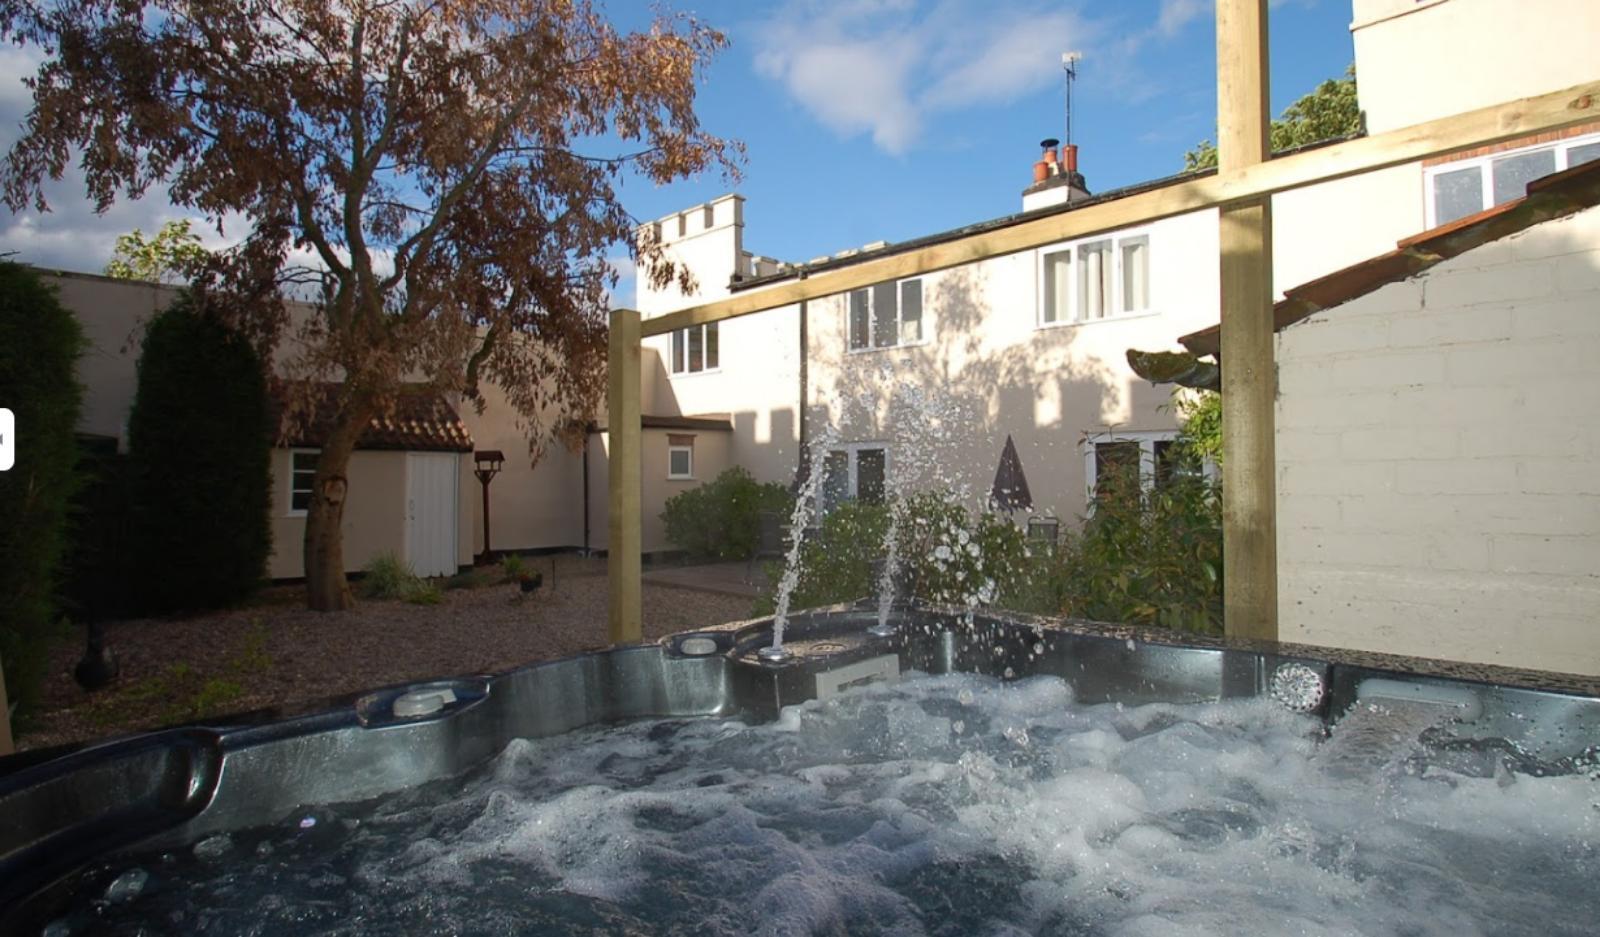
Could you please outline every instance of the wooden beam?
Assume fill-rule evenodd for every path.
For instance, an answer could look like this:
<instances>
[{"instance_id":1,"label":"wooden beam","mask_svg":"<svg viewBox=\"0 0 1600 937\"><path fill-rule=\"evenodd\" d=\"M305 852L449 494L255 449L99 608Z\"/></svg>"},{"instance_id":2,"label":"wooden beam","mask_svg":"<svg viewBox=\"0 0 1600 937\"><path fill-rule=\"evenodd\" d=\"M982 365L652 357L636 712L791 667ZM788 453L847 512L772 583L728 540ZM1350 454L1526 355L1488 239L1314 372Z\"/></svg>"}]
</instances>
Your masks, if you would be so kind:
<instances>
[{"instance_id":1,"label":"wooden beam","mask_svg":"<svg viewBox=\"0 0 1600 937\"><path fill-rule=\"evenodd\" d=\"M15 752L14 740L9 717L9 706L3 672L0 668L0 757Z\"/></svg>"},{"instance_id":2,"label":"wooden beam","mask_svg":"<svg viewBox=\"0 0 1600 937\"><path fill-rule=\"evenodd\" d=\"M1109 201L1097 203L830 270L652 318L644 323L642 335L649 337L692 326L768 310L885 281L907 277L1198 210L1252 201L1267 195L1537 133L1561 129L1592 121L1600 114L1600 84L1598 80L1548 94L1505 103L1409 127L1234 168L1222 174L1182 181Z\"/></svg>"},{"instance_id":3,"label":"wooden beam","mask_svg":"<svg viewBox=\"0 0 1600 937\"><path fill-rule=\"evenodd\" d=\"M642 550L641 480L642 432L640 396L641 369L640 314L633 310L621 309L611 312L608 367L609 517L608 567L610 591L609 601L608 640L613 644L637 643L642 640L641 556Z\"/></svg>"},{"instance_id":4,"label":"wooden beam","mask_svg":"<svg viewBox=\"0 0 1600 937\"><path fill-rule=\"evenodd\" d=\"M1254 638L1277 639L1277 596L1274 411L1276 369L1273 349L1272 216L1270 195L1260 195L1244 202L1224 205L1219 214L1220 301L1223 356L1228 363L1223 376L1223 504L1224 626L1227 634ZM1218 178L1233 179L1268 160L1270 153L1268 22L1267 0L1218 0L1216 7L1218 79Z\"/></svg>"}]
</instances>

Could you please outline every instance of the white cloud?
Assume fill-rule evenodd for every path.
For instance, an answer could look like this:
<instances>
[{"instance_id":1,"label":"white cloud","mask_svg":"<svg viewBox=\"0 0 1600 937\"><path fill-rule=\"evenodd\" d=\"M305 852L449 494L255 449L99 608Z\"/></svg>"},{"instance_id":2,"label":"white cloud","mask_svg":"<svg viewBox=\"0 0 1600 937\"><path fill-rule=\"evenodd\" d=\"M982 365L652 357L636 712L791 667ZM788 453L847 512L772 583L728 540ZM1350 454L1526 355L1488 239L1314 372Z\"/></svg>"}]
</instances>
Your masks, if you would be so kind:
<instances>
[{"instance_id":1,"label":"white cloud","mask_svg":"<svg viewBox=\"0 0 1600 937\"><path fill-rule=\"evenodd\" d=\"M1171 38L1183 30L1190 22L1212 13L1214 6L1213 0L1162 0L1157 17L1156 30L1164 37Z\"/></svg>"},{"instance_id":2,"label":"white cloud","mask_svg":"<svg viewBox=\"0 0 1600 937\"><path fill-rule=\"evenodd\" d=\"M877 146L893 154L906 153L938 113L1007 102L1060 80L1059 53L1094 43L1101 29L1056 5L1037 4L1000 11L974 0L947 0L929 5L906 0L863 0L842 4L811 0L793 0L757 29L756 70L782 83L791 95L823 124L844 137L868 132Z\"/></svg>"}]
</instances>

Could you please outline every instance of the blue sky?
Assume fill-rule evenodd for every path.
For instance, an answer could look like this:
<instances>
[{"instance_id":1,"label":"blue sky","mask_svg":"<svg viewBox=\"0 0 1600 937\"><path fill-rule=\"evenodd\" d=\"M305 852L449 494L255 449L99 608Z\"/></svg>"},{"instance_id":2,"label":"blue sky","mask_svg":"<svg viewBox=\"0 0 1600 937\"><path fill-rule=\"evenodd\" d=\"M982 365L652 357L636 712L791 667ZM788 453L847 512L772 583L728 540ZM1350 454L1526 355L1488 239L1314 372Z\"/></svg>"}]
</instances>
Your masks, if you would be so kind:
<instances>
[{"instance_id":1,"label":"blue sky","mask_svg":"<svg viewBox=\"0 0 1600 937\"><path fill-rule=\"evenodd\" d=\"M621 190L624 205L639 219L654 219L734 189L746 196L746 249L797 262L877 240L903 240L1018 211L1041 138L1063 136L1061 51L1083 52L1074 98L1073 136L1091 192L1172 174L1182 168L1182 152L1213 133L1215 106L1214 14L1210 0L1126 0L1119 2L936 0L674 0L670 5L726 32L733 44L710 65L697 108L709 131L745 142L749 156L737 184L715 175L662 187L630 179ZM0 249L42 266L94 271L104 267L116 235L183 216L156 193L97 216L83 200L81 183L70 177L48 188L54 210L49 216L19 215L0 223ZM1273 113L1327 78L1340 75L1352 60L1349 0L1276 0L1271 4ZM19 80L37 69L37 58L27 50L0 49L0 145L9 146L29 102ZM642 27L650 19L645 4L612 0L606 6L619 27ZM618 300L631 301L632 281L619 285Z\"/></svg>"},{"instance_id":2,"label":"blue sky","mask_svg":"<svg viewBox=\"0 0 1600 937\"><path fill-rule=\"evenodd\" d=\"M798 262L877 240L899 241L1019 211L1041 138L1063 136L1062 51L1083 52L1073 96L1073 136L1091 192L1177 173L1185 150L1215 133L1214 11L1209 0L1134 0L1092 3L1032 2L985 3L980 0L800 0L764 3L686 0L679 6L728 33L732 44L710 68L698 109L708 130L744 140L749 152L743 178L735 185L714 176L661 188L637 182L623 189L624 203L640 219L660 217L734 188L746 197L745 249ZM1285 0L1270 7L1272 107L1274 115L1325 78L1340 76L1353 60L1349 0Z\"/></svg>"}]
</instances>

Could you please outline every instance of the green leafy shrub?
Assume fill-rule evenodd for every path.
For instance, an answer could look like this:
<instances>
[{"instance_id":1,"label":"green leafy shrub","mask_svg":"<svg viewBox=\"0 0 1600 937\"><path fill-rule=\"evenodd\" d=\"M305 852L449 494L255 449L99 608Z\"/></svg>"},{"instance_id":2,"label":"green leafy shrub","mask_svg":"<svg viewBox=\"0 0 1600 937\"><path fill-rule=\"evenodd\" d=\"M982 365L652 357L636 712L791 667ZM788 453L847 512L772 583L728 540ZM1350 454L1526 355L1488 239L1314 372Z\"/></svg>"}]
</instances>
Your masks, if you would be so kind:
<instances>
[{"instance_id":1,"label":"green leafy shrub","mask_svg":"<svg viewBox=\"0 0 1600 937\"><path fill-rule=\"evenodd\" d=\"M37 700L49 643L60 627L57 594L67 540L69 505L78 485L76 429L83 394L75 375L75 365L86 344L79 323L31 269L0 261L0 404L14 411L16 441L14 466L0 477L0 595L4 595L4 611L0 613L0 654L8 696L18 702L19 731Z\"/></svg>"},{"instance_id":2,"label":"green leafy shrub","mask_svg":"<svg viewBox=\"0 0 1600 937\"><path fill-rule=\"evenodd\" d=\"M667 500L662 516L668 540L695 559L737 560L753 557L759 542L759 520L761 512L770 511L786 518L792 509L792 497L784 486L776 483L758 483L746 469L737 466L726 470L709 483L680 493Z\"/></svg>"},{"instance_id":3,"label":"green leafy shrub","mask_svg":"<svg viewBox=\"0 0 1600 937\"><path fill-rule=\"evenodd\" d=\"M362 583L362 592L367 598L382 599L393 599L421 605L434 605L443 602L443 593L439 587L417 575L409 563L401 559L391 551L384 551L374 556L365 568Z\"/></svg>"},{"instance_id":4,"label":"green leafy shrub","mask_svg":"<svg viewBox=\"0 0 1600 937\"><path fill-rule=\"evenodd\" d=\"M518 581L528 570L528 566L521 554L511 553L502 557L499 564L502 581L509 582Z\"/></svg>"},{"instance_id":5,"label":"green leafy shrub","mask_svg":"<svg viewBox=\"0 0 1600 937\"><path fill-rule=\"evenodd\" d=\"M898 552L902 577L910 593L920 601L938 604L992 605L1017 589L1025 555L1023 532L1005 517L989 512L971 513L949 492L917 492L896 507L902 512Z\"/></svg>"},{"instance_id":6,"label":"green leafy shrub","mask_svg":"<svg viewBox=\"0 0 1600 937\"><path fill-rule=\"evenodd\" d=\"M244 598L261 584L269 550L270 428L265 378L261 362L250 343L201 310L186 293L149 323L140 357L138 386L129 419L129 487L132 554L142 603L149 613L226 607Z\"/></svg>"},{"instance_id":7,"label":"green leafy shrub","mask_svg":"<svg viewBox=\"0 0 1600 937\"><path fill-rule=\"evenodd\" d=\"M1098 620L1168 627L1187 631L1218 632L1222 630L1222 554L1221 499L1217 487L1199 475L1178 474L1152 492L1141 494L1135 482L1103 480L1097 487L1092 513L1079 533L1066 537L1045 589L1058 595L1057 613Z\"/></svg>"},{"instance_id":8,"label":"green leafy shrub","mask_svg":"<svg viewBox=\"0 0 1600 937\"><path fill-rule=\"evenodd\" d=\"M799 558L799 573L790 608L800 609L856 600L878 594L876 562L886 558L888 535L893 518L898 515L898 582L918 601L936 604L991 605L1017 589L1025 557L1023 533L1001 515L969 512L950 492L920 492L884 505L848 501L828 513L818 528L803 540ZM775 605L775 584L772 594L757 603L755 614L770 614ZM776 584L781 571L768 579Z\"/></svg>"},{"instance_id":9,"label":"green leafy shrub","mask_svg":"<svg viewBox=\"0 0 1600 937\"><path fill-rule=\"evenodd\" d=\"M883 544L890 516L888 506L850 501L840 505L826 515L819 526L803 535L799 556L799 573L790 603L790 609L802 609L852 601L874 593L876 589L873 564L883 555ZM769 572L770 592L756 603L753 615L769 615L775 610L776 592L783 571L775 565Z\"/></svg>"}]
</instances>

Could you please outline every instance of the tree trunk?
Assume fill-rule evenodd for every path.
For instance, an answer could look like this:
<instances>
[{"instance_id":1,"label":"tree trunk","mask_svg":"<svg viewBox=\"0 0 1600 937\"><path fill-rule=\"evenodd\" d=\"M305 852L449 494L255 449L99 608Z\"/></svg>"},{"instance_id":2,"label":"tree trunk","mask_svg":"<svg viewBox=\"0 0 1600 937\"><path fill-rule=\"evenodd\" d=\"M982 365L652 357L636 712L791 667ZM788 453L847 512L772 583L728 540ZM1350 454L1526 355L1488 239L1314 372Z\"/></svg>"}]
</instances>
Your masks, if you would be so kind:
<instances>
[{"instance_id":1,"label":"tree trunk","mask_svg":"<svg viewBox=\"0 0 1600 937\"><path fill-rule=\"evenodd\" d=\"M308 608L317 611L338 611L350 608L354 603L345 571L342 536L342 516L348 489L347 468L357 440L371 417L372 408L361 401L348 401L342 406L318 458L304 536L303 564L306 579Z\"/></svg>"}]
</instances>

